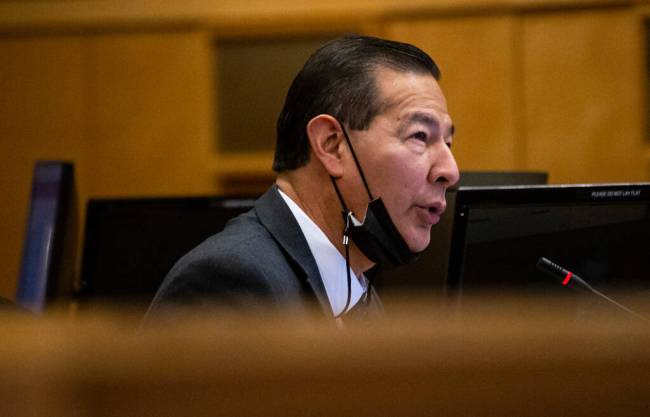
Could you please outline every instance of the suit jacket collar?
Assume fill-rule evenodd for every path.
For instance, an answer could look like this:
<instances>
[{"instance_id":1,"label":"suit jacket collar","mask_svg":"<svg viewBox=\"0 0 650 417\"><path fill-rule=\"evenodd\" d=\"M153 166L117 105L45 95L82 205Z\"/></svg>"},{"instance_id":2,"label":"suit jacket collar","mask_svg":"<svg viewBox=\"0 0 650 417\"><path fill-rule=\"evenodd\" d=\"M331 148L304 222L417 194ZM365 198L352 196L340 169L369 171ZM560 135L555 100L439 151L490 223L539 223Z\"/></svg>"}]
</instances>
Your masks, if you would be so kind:
<instances>
[{"instance_id":1,"label":"suit jacket collar","mask_svg":"<svg viewBox=\"0 0 650 417\"><path fill-rule=\"evenodd\" d=\"M255 202L255 209L260 221L291 258L302 270L308 283L314 292L322 308L329 317L333 315L323 282L317 266L306 240L298 224L290 210L278 192L277 185L274 185Z\"/></svg>"}]
</instances>

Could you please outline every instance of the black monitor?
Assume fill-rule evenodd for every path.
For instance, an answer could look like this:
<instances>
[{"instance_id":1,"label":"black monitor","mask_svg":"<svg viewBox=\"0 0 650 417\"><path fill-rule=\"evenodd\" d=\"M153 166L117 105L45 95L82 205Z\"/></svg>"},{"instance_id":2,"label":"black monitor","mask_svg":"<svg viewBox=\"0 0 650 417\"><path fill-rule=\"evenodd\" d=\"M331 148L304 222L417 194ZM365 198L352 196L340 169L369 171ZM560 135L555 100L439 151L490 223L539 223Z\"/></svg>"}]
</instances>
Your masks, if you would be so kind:
<instances>
[{"instance_id":1,"label":"black monitor","mask_svg":"<svg viewBox=\"0 0 650 417\"><path fill-rule=\"evenodd\" d=\"M536 263L540 257L545 257L587 279L595 288L610 294L646 291L650 289L650 183L638 184L606 184L496 187L461 187L457 192L447 285L451 295L456 296L489 292L527 294L558 294L565 289L555 280L536 270Z\"/></svg>"},{"instance_id":2,"label":"black monitor","mask_svg":"<svg viewBox=\"0 0 650 417\"><path fill-rule=\"evenodd\" d=\"M145 311L165 276L178 259L208 237L222 230L230 219L253 208L254 197L190 197L186 198L146 198L90 199L87 209L80 296L81 306L109 305L113 307L126 307L134 311Z\"/></svg>"},{"instance_id":3,"label":"black monitor","mask_svg":"<svg viewBox=\"0 0 650 417\"><path fill-rule=\"evenodd\" d=\"M72 295L74 280L74 248L76 240L75 216L76 216L74 192L73 167L72 163L57 161L40 161L35 164L21 267L16 296L16 304L34 312L41 312L54 299Z\"/></svg>"}]
</instances>

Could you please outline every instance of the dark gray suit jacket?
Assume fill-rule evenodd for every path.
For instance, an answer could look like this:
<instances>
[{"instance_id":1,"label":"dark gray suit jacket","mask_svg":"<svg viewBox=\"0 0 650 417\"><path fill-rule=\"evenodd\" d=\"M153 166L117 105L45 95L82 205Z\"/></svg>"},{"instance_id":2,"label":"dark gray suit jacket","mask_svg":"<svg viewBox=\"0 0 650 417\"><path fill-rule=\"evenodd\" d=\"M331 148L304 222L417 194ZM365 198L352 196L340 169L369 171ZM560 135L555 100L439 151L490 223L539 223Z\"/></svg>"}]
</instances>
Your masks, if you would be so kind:
<instances>
[{"instance_id":1,"label":"dark gray suit jacket","mask_svg":"<svg viewBox=\"0 0 650 417\"><path fill-rule=\"evenodd\" d=\"M209 238L180 259L167 275L158 291L148 312L148 318L170 307L202 305L233 308L244 311L257 307L269 307L285 310L311 312L315 310L332 318L332 312L318 268L299 225L274 185L256 201L254 209L231 220L223 231ZM381 306L377 297L373 297L376 305L371 309L381 311Z\"/></svg>"}]
</instances>

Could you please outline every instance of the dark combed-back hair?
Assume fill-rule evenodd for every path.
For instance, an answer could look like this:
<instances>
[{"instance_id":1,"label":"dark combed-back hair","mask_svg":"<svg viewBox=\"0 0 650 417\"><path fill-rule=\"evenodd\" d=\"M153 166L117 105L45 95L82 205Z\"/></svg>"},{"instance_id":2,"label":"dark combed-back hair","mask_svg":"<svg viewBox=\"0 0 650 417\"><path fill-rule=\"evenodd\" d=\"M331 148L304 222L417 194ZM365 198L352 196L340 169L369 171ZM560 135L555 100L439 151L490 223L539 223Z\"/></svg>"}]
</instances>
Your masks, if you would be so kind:
<instances>
[{"instance_id":1,"label":"dark combed-back hair","mask_svg":"<svg viewBox=\"0 0 650 417\"><path fill-rule=\"evenodd\" d=\"M273 169L277 172L295 169L305 165L309 160L310 147L306 132L306 126L311 119L320 114L328 114L355 130L363 130L368 128L374 117L382 111L382 106L375 80L375 70L379 68L388 68L398 71L431 74L437 81L440 77L440 72L434 61L424 52L414 45L367 36L348 36L330 41L317 50L307 61L290 86L283 108L278 118L276 145Z\"/></svg>"}]
</instances>

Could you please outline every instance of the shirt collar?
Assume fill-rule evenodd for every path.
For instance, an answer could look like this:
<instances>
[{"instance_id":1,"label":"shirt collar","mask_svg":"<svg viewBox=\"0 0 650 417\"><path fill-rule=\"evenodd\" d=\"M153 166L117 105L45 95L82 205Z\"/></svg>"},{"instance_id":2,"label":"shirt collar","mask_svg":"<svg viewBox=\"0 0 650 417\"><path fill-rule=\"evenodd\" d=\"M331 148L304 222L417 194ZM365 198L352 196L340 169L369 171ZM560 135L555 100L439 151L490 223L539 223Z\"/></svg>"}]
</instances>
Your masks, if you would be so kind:
<instances>
[{"instance_id":1,"label":"shirt collar","mask_svg":"<svg viewBox=\"0 0 650 417\"><path fill-rule=\"evenodd\" d=\"M296 219L317 265L334 315L338 315L342 313L346 303L348 290L345 258L330 241L320 228L294 201L278 188L279 193ZM363 274L358 278L350 268L351 280L351 298L348 310L352 308L363 296L367 287L367 281Z\"/></svg>"}]
</instances>

